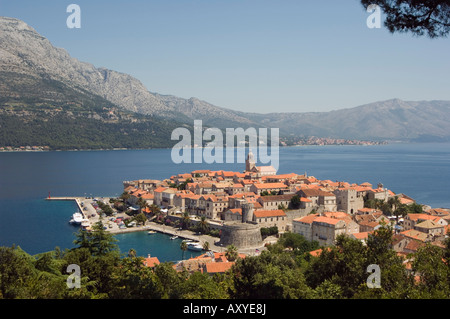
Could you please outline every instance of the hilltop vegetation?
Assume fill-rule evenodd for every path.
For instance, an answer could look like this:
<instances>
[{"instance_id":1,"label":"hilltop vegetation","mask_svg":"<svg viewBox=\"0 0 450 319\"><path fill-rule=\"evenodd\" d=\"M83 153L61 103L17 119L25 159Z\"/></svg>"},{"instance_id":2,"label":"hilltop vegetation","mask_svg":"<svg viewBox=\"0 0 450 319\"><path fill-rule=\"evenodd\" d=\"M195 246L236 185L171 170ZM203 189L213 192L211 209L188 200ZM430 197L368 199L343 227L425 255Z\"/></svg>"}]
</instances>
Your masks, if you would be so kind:
<instances>
[{"instance_id":1,"label":"hilltop vegetation","mask_svg":"<svg viewBox=\"0 0 450 319\"><path fill-rule=\"evenodd\" d=\"M0 298L11 299L94 299L257 299L309 299L388 298L397 299L450 298L450 238L444 249L431 245L424 246L415 254L410 256L411 272L407 271L404 260L391 249L392 230L386 226L376 230L365 245L361 242L342 235L337 240L336 246L325 248L316 258L308 252L318 247L313 243L307 242L301 235L287 234L260 255L237 260L235 265L225 274L211 276L198 272L190 274L186 271L176 272L170 263L163 263L152 269L143 265L143 257L136 257L132 249L126 256L121 256L113 236L102 229L102 224L96 224L92 233L79 230L74 243L78 246L65 252L57 248L53 251L31 256L18 247L0 247ZM381 270L381 288L369 288L366 283L368 277L367 266L377 264ZM67 284L68 277L67 266L72 264L80 265L81 279L79 288L68 289Z\"/></svg>"},{"instance_id":2,"label":"hilltop vegetation","mask_svg":"<svg viewBox=\"0 0 450 319\"><path fill-rule=\"evenodd\" d=\"M80 88L75 89L66 85L62 82L25 75L21 75L4 72L0 72L0 88L9 94L3 94L0 98L0 139L2 146L9 146L16 147L26 145L33 145L48 146L52 149L64 150L71 149L101 149L124 148L147 148L168 147L172 146L171 132L181 124L148 115L143 115L124 110L97 95L88 92Z\"/></svg>"}]
</instances>

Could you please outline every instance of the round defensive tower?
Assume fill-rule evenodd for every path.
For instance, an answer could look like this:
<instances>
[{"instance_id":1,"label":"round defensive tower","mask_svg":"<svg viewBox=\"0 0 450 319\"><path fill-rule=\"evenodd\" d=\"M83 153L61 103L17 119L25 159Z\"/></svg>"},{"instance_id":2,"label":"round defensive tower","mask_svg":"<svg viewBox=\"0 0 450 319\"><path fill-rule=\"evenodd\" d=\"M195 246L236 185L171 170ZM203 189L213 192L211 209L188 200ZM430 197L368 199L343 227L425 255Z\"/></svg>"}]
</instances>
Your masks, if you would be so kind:
<instances>
[{"instance_id":1,"label":"round defensive tower","mask_svg":"<svg viewBox=\"0 0 450 319\"><path fill-rule=\"evenodd\" d=\"M253 204L249 203L244 203L241 205L242 209L242 218L241 222L236 222L228 224L223 225L219 243L223 246L235 245L238 248L257 248L262 247L263 243L259 225L253 222Z\"/></svg>"}]
</instances>

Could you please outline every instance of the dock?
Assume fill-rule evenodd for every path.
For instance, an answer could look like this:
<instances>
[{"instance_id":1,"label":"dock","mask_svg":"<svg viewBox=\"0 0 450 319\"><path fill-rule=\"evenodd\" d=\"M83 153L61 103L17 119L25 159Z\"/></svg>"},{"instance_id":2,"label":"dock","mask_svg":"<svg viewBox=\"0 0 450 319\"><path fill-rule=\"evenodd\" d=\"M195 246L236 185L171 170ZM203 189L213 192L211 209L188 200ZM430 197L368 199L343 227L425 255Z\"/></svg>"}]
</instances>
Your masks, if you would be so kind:
<instances>
[{"instance_id":1,"label":"dock","mask_svg":"<svg viewBox=\"0 0 450 319\"><path fill-rule=\"evenodd\" d=\"M222 252L226 250L226 247L216 245L216 243L219 239L213 236L196 234L189 230L181 230L170 226L162 225L149 221L144 226L132 227L121 229L113 222L111 222L107 219L103 220L105 225L112 225L112 228L107 227L106 231L114 234L118 234L143 231L156 231L156 232L171 236L177 236L182 239L192 240L198 242L203 245L204 242L209 242L209 250L216 252ZM81 214L83 215L83 218L89 220L89 223L92 225L101 220L100 219L95 209L91 204L93 200L92 198L63 196L65 197L52 197L46 198L46 200L53 201L75 201ZM255 249L238 249L239 252L251 255L255 255ZM260 247L259 250L264 250L266 247ZM95 218L90 216L95 215ZM84 211L85 207L87 211Z\"/></svg>"},{"instance_id":2,"label":"dock","mask_svg":"<svg viewBox=\"0 0 450 319\"><path fill-rule=\"evenodd\" d=\"M83 197L49 197L45 199L51 201L75 201L81 214L84 216L82 217L86 219L86 217L83 211L83 206L82 208L81 203L85 198Z\"/></svg>"}]
</instances>

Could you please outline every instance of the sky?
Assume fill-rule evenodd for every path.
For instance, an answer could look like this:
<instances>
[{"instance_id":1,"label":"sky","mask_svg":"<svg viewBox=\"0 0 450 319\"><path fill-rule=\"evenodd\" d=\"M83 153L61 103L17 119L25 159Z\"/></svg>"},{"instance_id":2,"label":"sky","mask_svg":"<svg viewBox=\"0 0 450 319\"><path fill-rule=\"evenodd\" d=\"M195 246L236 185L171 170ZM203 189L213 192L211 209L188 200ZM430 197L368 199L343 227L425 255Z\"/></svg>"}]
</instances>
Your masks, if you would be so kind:
<instances>
[{"instance_id":1,"label":"sky","mask_svg":"<svg viewBox=\"0 0 450 319\"><path fill-rule=\"evenodd\" d=\"M195 97L221 107L248 112L268 113L273 112L320 112L354 107L374 102L397 98L409 101L424 100L450 100L450 38L430 39L426 37L415 37L410 34L391 34L383 25L379 28L369 28L366 21L370 15L358 0L317 0L313 1L293 0L119 0L0 0L0 16L14 17L23 20L57 47L66 49L71 56L94 65L129 74L140 80L149 91L186 98ZM68 28L66 21L71 14L66 8L71 4L78 4L81 10L81 28Z\"/></svg>"}]
</instances>

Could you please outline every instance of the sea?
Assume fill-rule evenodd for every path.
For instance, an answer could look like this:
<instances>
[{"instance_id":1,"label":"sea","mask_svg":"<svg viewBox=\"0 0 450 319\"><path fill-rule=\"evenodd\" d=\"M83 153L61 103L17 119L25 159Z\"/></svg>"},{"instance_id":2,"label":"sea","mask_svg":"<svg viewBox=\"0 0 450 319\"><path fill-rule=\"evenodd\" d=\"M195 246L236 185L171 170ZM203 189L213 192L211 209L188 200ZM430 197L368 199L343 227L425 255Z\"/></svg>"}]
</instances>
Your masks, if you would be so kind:
<instances>
[{"instance_id":1,"label":"sea","mask_svg":"<svg viewBox=\"0 0 450 319\"><path fill-rule=\"evenodd\" d=\"M64 250L75 247L73 242L78 229L68 223L73 213L78 209L74 202L44 200L49 196L64 196L117 197L123 192L123 181L142 179L164 179L174 175L200 169L243 171L246 166L235 156L227 157L224 163L174 163L170 149L150 149L146 150L69 151L31 152L0 152L0 246L19 246L28 253L32 255L53 250L57 247ZM450 208L450 144L445 143L427 144L395 144L382 145L302 146L280 148L278 173L296 173L334 181L357 183L369 182L375 186L381 183L396 193L403 193L413 198L418 202L436 208ZM155 256L162 262L173 261L198 255L186 250L184 257L180 245L181 240L170 240L169 236L162 234L147 235L146 231L115 235L121 252L124 256L133 247L139 256Z\"/></svg>"}]
</instances>

